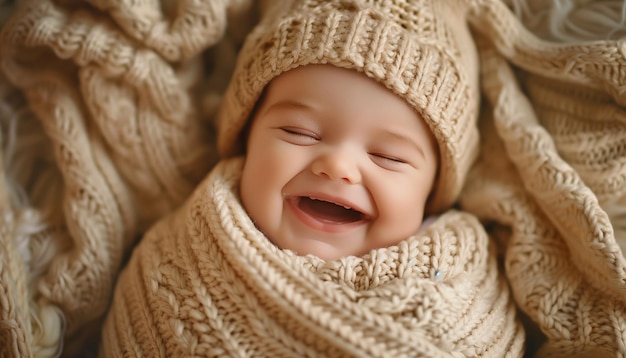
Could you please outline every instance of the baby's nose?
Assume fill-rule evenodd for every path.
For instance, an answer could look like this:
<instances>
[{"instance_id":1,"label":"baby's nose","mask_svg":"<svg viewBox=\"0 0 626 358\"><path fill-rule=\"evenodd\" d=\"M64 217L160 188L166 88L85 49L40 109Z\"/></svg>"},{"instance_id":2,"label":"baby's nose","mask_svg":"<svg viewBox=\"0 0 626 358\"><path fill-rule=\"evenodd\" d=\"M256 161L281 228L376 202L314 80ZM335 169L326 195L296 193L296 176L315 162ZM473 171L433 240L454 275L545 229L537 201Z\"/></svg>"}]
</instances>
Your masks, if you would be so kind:
<instances>
[{"instance_id":1,"label":"baby's nose","mask_svg":"<svg viewBox=\"0 0 626 358\"><path fill-rule=\"evenodd\" d=\"M315 175L322 176L332 180L340 180L352 184L356 184L361 182L361 173L355 157L346 150L333 150L322 154L316 157L312 164L312 170Z\"/></svg>"}]
</instances>

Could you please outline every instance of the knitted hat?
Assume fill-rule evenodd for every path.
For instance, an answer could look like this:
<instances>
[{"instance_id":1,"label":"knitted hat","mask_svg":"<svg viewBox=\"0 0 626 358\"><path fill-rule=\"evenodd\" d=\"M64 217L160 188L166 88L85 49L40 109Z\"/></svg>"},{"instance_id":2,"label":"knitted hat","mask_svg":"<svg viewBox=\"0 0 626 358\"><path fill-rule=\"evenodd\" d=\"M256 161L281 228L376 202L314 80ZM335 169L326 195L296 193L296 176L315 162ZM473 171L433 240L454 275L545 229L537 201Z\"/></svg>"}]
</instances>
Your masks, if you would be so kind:
<instances>
[{"instance_id":1,"label":"knitted hat","mask_svg":"<svg viewBox=\"0 0 626 358\"><path fill-rule=\"evenodd\" d=\"M478 152L478 134L476 123L479 102L478 77L478 62L473 39L468 29L462 2L457 0L379 0L375 1L361 0L287 0L270 2L259 24L250 34L241 51L233 77L224 97L218 120L219 133L218 144L221 155L226 157L242 154L244 142L242 132L264 88L273 78L291 69L310 64L329 64L358 71L376 80L404 99L419 112L432 131L439 145L440 155L439 173L426 212L433 213L447 209L456 199L462 187L466 175Z\"/></svg>"}]
</instances>

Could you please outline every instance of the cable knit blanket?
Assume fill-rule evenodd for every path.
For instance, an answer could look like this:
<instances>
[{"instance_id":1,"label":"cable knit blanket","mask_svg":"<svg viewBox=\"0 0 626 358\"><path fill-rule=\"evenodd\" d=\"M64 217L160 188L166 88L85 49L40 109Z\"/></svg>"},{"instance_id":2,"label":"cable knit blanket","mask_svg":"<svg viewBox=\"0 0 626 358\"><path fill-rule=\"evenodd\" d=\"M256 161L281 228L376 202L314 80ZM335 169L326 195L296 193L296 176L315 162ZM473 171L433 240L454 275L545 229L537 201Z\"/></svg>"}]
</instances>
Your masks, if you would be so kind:
<instances>
[{"instance_id":1,"label":"cable knit blanket","mask_svg":"<svg viewBox=\"0 0 626 358\"><path fill-rule=\"evenodd\" d=\"M239 9L245 9L245 2L208 1L199 7L190 2L165 4L128 1L64 1L33 0L20 2L3 27L0 52L3 86L2 150L5 157L4 176L0 247L0 356L54 356L62 351L67 356L77 355L83 345L97 345L100 321L110 301L116 276L135 239L157 219L181 203L215 162L208 117L219 95L219 83L204 72L200 52L223 39L237 37L225 30L228 17L236 20ZM229 71L223 63L214 63L215 71ZM230 50L217 50L228 61ZM210 86L200 86L198 80L210 81ZM165 16L177 9L177 17Z\"/></svg>"},{"instance_id":2,"label":"cable knit blanket","mask_svg":"<svg viewBox=\"0 0 626 358\"><path fill-rule=\"evenodd\" d=\"M3 12L0 40L0 143L2 171L0 195L0 357L88 355L84 348L100 345L105 356L128 343L127 355L144 350L144 356L265 352L269 355L491 356L518 355L524 350L539 357L626 357L626 113L626 41L605 39L562 42L544 39L529 31L512 9L545 6L544 1L457 0L471 2L473 28L481 58L483 105L481 121L482 153L467 179L458 211L449 211L422 233L392 248L378 250L367 256L329 262L291 255L268 244L244 218L231 187L237 176L237 162L220 162L210 178L203 180L216 162L211 120L229 76L240 41L253 24L257 4L247 0L169 1L93 0L21 0L10 16ZM102 321L113 298L114 286L128 256L147 228L151 228L123 273L104 331ZM513 304L527 317L525 342ZM610 34L624 37L623 24ZM620 14L619 5L603 14ZM215 199L220 205L204 205Z\"/></svg>"},{"instance_id":3,"label":"cable knit blanket","mask_svg":"<svg viewBox=\"0 0 626 358\"><path fill-rule=\"evenodd\" d=\"M580 356L626 357L626 261L619 244L626 242L626 81L626 41L589 41L572 44L554 44L536 39L518 22L513 21L507 8L485 2L475 8L474 21L476 28L484 37L476 37L480 45L483 92L488 103L482 122L481 135L483 139L482 156L468 178L461 202L464 209L477 215L484 221L494 223L492 233L503 241L506 273L518 305L537 325L546 338L537 355L565 357ZM482 21L485 17L494 21Z\"/></svg>"},{"instance_id":4,"label":"cable knit blanket","mask_svg":"<svg viewBox=\"0 0 626 358\"><path fill-rule=\"evenodd\" d=\"M105 324L102 345L104 356L118 356L135 351L138 355L182 357L187 356L316 357L410 357L414 356L435 357L469 356L508 357L521 356L524 336L522 329L515 319L515 309L493 254L489 253L489 240L484 228L472 215L455 211L444 214L422 233L391 247L376 250L362 257L351 257L327 262L311 256L303 257L278 249L256 228L241 205L237 194L242 159L222 161L180 210L157 224L146 234L120 278L110 313Z\"/></svg>"}]
</instances>

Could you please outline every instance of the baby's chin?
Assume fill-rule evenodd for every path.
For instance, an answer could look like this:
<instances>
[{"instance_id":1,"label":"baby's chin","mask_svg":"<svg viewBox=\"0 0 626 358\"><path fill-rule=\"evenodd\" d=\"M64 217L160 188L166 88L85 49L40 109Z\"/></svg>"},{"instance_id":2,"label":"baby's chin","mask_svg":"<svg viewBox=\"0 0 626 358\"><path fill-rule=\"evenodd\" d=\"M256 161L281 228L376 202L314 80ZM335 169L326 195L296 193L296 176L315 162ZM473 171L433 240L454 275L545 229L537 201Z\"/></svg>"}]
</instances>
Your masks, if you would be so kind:
<instances>
[{"instance_id":1,"label":"baby's chin","mask_svg":"<svg viewBox=\"0 0 626 358\"><path fill-rule=\"evenodd\" d=\"M321 240L300 238L296 241L278 237L269 240L280 249L292 251L299 256L314 256L325 261L329 261L352 255L358 255L357 250L351 250L348 248L337 247Z\"/></svg>"},{"instance_id":2,"label":"baby's chin","mask_svg":"<svg viewBox=\"0 0 626 358\"><path fill-rule=\"evenodd\" d=\"M300 256L305 256L309 255L314 256L325 261L331 261L350 256L360 257L369 253L373 250L387 247L392 245L379 246L356 245L352 245L349 247L334 245L326 241L315 239L301 239L297 242L285 242L281 245L276 242L273 243L280 248L289 250Z\"/></svg>"}]
</instances>

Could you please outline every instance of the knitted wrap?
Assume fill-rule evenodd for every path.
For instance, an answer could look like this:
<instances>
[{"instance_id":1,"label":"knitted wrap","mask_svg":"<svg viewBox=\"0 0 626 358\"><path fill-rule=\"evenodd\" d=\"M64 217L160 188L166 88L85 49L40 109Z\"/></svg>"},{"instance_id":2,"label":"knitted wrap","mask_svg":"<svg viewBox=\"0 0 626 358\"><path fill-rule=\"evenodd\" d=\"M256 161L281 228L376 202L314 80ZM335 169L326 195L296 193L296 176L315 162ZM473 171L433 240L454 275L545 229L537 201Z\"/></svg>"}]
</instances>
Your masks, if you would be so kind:
<instances>
[{"instance_id":1,"label":"knitted wrap","mask_svg":"<svg viewBox=\"0 0 626 358\"><path fill-rule=\"evenodd\" d=\"M517 303L539 328L546 339L537 356L560 357L626 357L626 261L618 242L626 242L626 93L626 41L594 41L572 44L559 44L542 41L524 29L505 6L497 2L477 1L473 14L474 24L485 38L477 37L481 55L482 83L489 106L481 120L482 156L470 174L461 199L462 207L490 224L504 245L506 272ZM520 66L520 76L515 75L510 63ZM495 20L486 23L484 17Z\"/></svg>"},{"instance_id":2,"label":"knitted wrap","mask_svg":"<svg viewBox=\"0 0 626 358\"><path fill-rule=\"evenodd\" d=\"M266 357L459 357L517 357L522 355L524 334L515 316L515 309L483 228L473 216L453 211L444 214L423 232L392 247L375 250L361 258L349 257L327 262L312 256L302 257L276 247L256 228L241 205L237 193L243 159L223 160L180 209L153 227L135 250L129 263L120 276L113 303L103 329L102 356L130 356L171 357L193 356L216 357L233 356Z\"/></svg>"}]
</instances>

